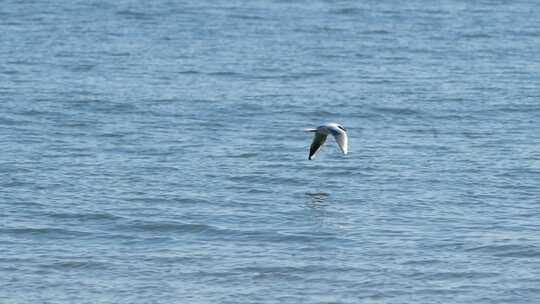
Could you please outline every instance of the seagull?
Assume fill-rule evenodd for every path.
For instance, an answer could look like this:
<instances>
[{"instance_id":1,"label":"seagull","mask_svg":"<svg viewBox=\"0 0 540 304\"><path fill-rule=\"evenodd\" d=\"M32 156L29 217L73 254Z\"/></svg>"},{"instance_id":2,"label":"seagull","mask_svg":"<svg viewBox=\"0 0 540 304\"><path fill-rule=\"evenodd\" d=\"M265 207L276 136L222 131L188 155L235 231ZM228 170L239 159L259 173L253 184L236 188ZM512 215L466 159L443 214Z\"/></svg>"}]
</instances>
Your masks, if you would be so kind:
<instances>
[{"instance_id":1,"label":"seagull","mask_svg":"<svg viewBox=\"0 0 540 304\"><path fill-rule=\"evenodd\" d=\"M307 159L311 160L320 149L329 134L332 134L339 147L343 154L348 154L348 137L346 131L347 131L342 125L335 123L328 123L327 125L320 126L315 129L306 129L303 131L309 132L313 132L315 133L313 141L310 148L309 158Z\"/></svg>"}]
</instances>

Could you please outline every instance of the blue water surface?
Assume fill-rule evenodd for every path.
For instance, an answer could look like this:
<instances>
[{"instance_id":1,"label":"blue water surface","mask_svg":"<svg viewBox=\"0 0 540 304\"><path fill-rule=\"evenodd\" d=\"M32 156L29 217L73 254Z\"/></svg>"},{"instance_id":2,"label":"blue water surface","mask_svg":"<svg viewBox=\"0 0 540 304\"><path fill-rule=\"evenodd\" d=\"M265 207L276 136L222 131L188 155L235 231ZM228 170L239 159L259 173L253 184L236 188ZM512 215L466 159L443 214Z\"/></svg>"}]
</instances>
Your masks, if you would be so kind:
<instances>
[{"instance_id":1,"label":"blue water surface","mask_svg":"<svg viewBox=\"0 0 540 304\"><path fill-rule=\"evenodd\" d=\"M4 0L0 12L0 303L540 303L540 1L352 1L268 1L130 1L32 1ZM350 153L342 156L331 138L314 161L307 160L311 135L302 131L334 120L349 129Z\"/></svg>"}]
</instances>

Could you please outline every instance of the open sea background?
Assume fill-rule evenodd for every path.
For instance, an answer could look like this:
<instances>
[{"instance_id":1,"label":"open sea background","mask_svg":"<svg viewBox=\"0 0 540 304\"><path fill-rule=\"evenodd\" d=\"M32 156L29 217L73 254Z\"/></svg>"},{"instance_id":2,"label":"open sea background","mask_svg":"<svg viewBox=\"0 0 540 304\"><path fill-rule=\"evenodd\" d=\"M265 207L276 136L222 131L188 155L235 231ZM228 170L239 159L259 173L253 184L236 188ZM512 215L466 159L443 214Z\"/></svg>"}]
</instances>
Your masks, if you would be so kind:
<instances>
[{"instance_id":1,"label":"open sea background","mask_svg":"<svg viewBox=\"0 0 540 304\"><path fill-rule=\"evenodd\" d=\"M540 303L540 1L306 1L128 1L3 1L0 15L0 303ZM332 138L313 162L307 159L311 135L301 131L331 121L341 122L350 132L350 155L341 156Z\"/></svg>"}]
</instances>

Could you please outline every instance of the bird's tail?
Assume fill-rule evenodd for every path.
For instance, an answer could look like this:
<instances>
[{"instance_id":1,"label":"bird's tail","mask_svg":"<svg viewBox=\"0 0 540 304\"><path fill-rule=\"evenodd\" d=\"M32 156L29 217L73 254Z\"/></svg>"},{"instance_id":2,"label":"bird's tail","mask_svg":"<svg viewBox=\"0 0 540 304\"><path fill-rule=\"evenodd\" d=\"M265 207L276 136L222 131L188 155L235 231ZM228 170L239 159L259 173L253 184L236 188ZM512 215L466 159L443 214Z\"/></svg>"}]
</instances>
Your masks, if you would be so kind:
<instances>
[{"instance_id":1,"label":"bird's tail","mask_svg":"<svg viewBox=\"0 0 540 304\"><path fill-rule=\"evenodd\" d=\"M304 132L317 132L317 129L309 128L308 129L304 129Z\"/></svg>"}]
</instances>

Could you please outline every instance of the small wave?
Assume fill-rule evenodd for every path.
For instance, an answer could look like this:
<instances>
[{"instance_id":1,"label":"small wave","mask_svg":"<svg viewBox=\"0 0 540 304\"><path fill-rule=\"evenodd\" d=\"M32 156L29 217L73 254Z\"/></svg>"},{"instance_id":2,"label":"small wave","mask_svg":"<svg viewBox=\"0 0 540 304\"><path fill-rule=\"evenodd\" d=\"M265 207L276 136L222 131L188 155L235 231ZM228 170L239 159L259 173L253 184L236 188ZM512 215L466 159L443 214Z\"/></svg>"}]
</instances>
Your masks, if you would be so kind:
<instances>
[{"instance_id":1,"label":"small wave","mask_svg":"<svg viewBox=\"0 0 540 304\"><path fill-rule=\"evenodd\" d=\"M536 249L529 249L525 250L515 250L503 253L495 254L493 255L500 257L522 258L540 258L540 250Z\"/></svg>"},{"instance_id":2,"label":"small wave","mask_svg":"<svg viewBox=\"0 0 540 304\"><path fill-rule=\"evenodd\" d=\"M433 259L418 259L416 260L410 260L403 262L403 265L434 265L438 264L442 262L441 260Z\"/></svg>"},{"instance_id":3,"label":"small wave","mask_svg":"<svg viewBox=\"0 0 540 304\"><path fill-rule=\"evenodd\" d=\"M229 71L219 71L215 72L209 72L205 74L209 76L226 77L238 77L243 76L243 74L235 72Z\"/></svg>"},{"instance_id":4,"label":"small wave","mask_svg":"<svg viewBox=\"0 0 540 304\"><path fill-rule=\"evenodd\" d=\"M255 279L281 279L290 280L301 279L303 278L302 274L307 273L300 268L292 267L239 267L234 269L235 272L239 272L243 274L251 275Z\"/></svg>"},{"instance_id":5,"label":"small wave","mask_svg":"<svg viewBox=\"0 0 540 304\"><path fill-rule=\"evenodd\" d=\"M235 14L230 14L229 17L234 19L249 20L265 20L265 18L261 16L255 15L236 14Z\"/></svg>"},{"instance_id":6,"label":"small wave","mask_svg":"<svg viewBox=\"0 0 540 304\"><path fill-rule=\"evenodd\" d=\"M289 243L287 242L296 243L305 243L309 244L324 241L338 241L343 242L345 239L329 233L321 234L314 234L316 233L306 234L307 233L302 234L294 233L296 234L275 233L267 234L261 237L268 242L283 243Z\"/></svg>"},{"instance_id":7,"label":"small wave","mask_svg":"<svg viewBox=\"0 0 540 304\"><path fill-rule=\"evenodd\" d=\"M127 57L131 56L131 53L127 52L105 52L103 53L109 56L116 57Z\"/></svg>"},{"instance_id":8,"label":"small wave","mask_svg":"<svg viewBox=\"0 0 540 304\"><path fill-rule=\"evenodd\" d=\"M479 39L488 38L492 38L492 36L488 34L484 33L469 33L461 35L462 38L469 39Z\"/></svg>"},{"instance_id":9,"label":"small wave","mask_svg":"<svg viewBox=\"0 0 540 304\"><path fill-rule=\"evenodd\" d=\"M378 29L376 30L366 30L361 32L361 34L372 35L384 35L391 34L391 32L386 30Z\"/></svg>"},{"instance_id":10,"label":"small wave","mask_svg":"<svg viewBox=\"0 0 540 304\"><path fill-rule=\"evenodd\" d=\"M129 10L122 10L115 13L118 14L116 15L122 16L128 19L141 20L148 20L152 19L152 15L148 14L149 13L140 12Z\"/></svg>"},{"instance_id":11,"label":"small wave","mask_svg":"<svg viewBox=\"0 0 540 304\"><path fill-rule=\"evenodd\" d=\"M539 37L540 35L540 31L528 31L518 30L516 31L509 31L509 34L513 35L511 36L515 36L520 37L518 36L527 37Z\"/></svg>"},{"instance_id":12,"label":"small wave","mask_svg":"<svg viewBox=\"0 0 540 304\"><path fill-rule=\"evenodd\" d=\"M516 105L512 106L504 106L489 110L485 112L498 112L517 113L539 113L540 111L540 107L531 105L526 106L522 105Z\"/></svg>"},{"instance_id":13,"label":"small wave","mask_svg":"<svg viewBox=\"0 0 540 304\"><path fill-rule=\"evenodd\" d=\"M326 197L330 196L330 194L325 192L307 192L305 193L307 196L319 198Z\"/></svg>"},{"instance_id":14,"label":"small wave","mask_svg":"<svg viewBox=\"0 0 540 304\"><path fill-rule=\"evenodd\" d=\"M302 114L302 113L307 116L310 117L310 116L319 117L331 117L336 115L336 113L328 112L330 111L323 110L307 111L307 114L306 111L301 109L297 111L297 113Z\"/></svg>"},{"instance_id":15,"label":"small wave","mask_svg":"<svg viewBox=\"0 0 540 304\"><path fill-rule=\"evenodd\" d=\"M498 273L490 272L466 271L441 271L434 273L418 273L412 276L417 276L427 280L431 280L446 281L449 279L479 279L486 278L495 277L499 275Z\"/></svg>"},{"instance_id":16,"label":"small wave","mask_svg":"<svg viewBox=\"0 0 540 304\"><path fill-rule=\"evenodd\" d=\"M269 185L282 185L284 184L289 185L303 185L304 181L300 179L292 177L274 177L265 175L251 174L245 175L237 175L230 177L230 181L243 182L254 182L263 183Z\"/></svg>"},{"instance_id":17,"label":"small wave","mask_svg":"<svg viewBox=\"0 0 540 304\"><path fill-rule=\"evenodd\" d=\"M212 231L217 229L209 225L201 224L190 224L178 222L158 222L144 221L136 220L138 221L133 221L128 224L122 225L119 228L123 230L132 231L156 232L169 233L198 233L206 231Z\"/></svg>"},{"instance_id":18,"label":"small wave","mask_svg":"<svg viewBox=\"0 0 540 304\"><path fill-rule=\"evenodd\" d=\"M21 74L19 71L15 70L4 70L6 71L2 71L1 74L10 76L14 75Z\"/></svg>"},{"instance_id":19,"label":"small wave","mask_svg":"<svg viewBox=\"0 0 540 304\"><path fill-rule=\"evenodd\" d=\"M327 76L332 73L332 71L326 70L323 70L319 71L315 71L299 73L294 73L288 76L289 79L293 80L302 79L319 77L323 77Z\"/></svg>"},{"instance_id":20,"label":"small wave","mask_svg":"<svg viewBox=\"0 0 540 304\"><path fill-rule=\"evenodd\" d=\"M1 229L0 232L1 232L18 236L41 236L53 238L76 237L86 236L91 235L91 233L79 231L63 229L59 228L28 228L13 228Z\"/></svg>"},{"instance_id":21,"label":"small wave","mask_svg":"<svg viewBox=\"0 0 540 304\"><path fill-rule=\"evenodd\" d=\"M397 81L395 81L391 79L386 79L378 78L380 79L374 78L371 80L367 80L366 79L365 84L376 85L386 85L393 84Z\"/></svg>"},{"instance_id":22,"label":"small wave","mask_svg":"<svg viewBox=\"0 0 540 304\"><path fill-rule=\"evenodd\" d=\"M240 153L242 154L230 155L227 157L231 158L253 158L259 155L257 154L259 153Z\"/></svg>"},{"instance_id":23,"label":"small wave","mask_svg":"<svg viewBox=\"0 0 540 304\"><path fill-rule=\"evenodd\" d=\"M52 213L48 215L53 218L64 219L69 219L90 220L116 220L122 218L109 213Z\"/></svg>"},{"instance_id":24,"label":"small wave","mask_svg":"<svg viewBox=\"0 0 540 304\"><path fill-rule=\"evenodd\" d=\"M96 68L97 64L80 64L69 67L71 68L69 69L74 72L86 72L91 71L95 66Z\"/></svg>"},{"instance_id":25,"label":"small wave","mask_svg":"<svg viewBox=\"0 0 540 304\"><path fill-rule=\"evenodd\" d=\"M41 268L48 268L56 270L67 270L84 269L88 270L95 269L109 269L111 264L93 261L78 261L72 260L70 261L60 261L45 265L41 265L40 269Z\"/></svg>"},{"instance_id":26,"label":"small wave","mask_svg":"<svg viewBox=\"0 0 540 304\"><path fill-rule=\"evenodd\" d=\"M177 72L178 74L189 75L196 75L201 74L201 72L196 70L183 70L185 71L181 71Z\"/></svg>"},{"instance_id":27,"label":"small wave","mask_svg":"<svg viewBox=\"0 0 540 304\"><path fill-rule=\"evenodd\" d=\"M318 265L308 265L296 267L292 266L249 266L239 267L233 268L233 271L244 273L250 273L256 275L282 275L286 274L293 275L303 275L312 273L331 272L346 272L355 271L355 268L349 267L330 267L322 265L316 264Z\"/></svg>"},{"instance_id":28,"label":"small wave","mask_svg":"<svg viewBox=\"0 0 540 304\"><path fill-rule=\"evenodd\" d=\"M180 205L203 204L208 204L212 202L204 199L198 198L193 198L177 197L173 196L169 197L142 197L136 196L134 197L130 197L126 198L129 202L136 203L145 203L143 204L151 203L152 205L163 204Z\"/></svg>"},{"instance_id":29,"label":"small wave","mask_svg":"<svg viewBox=\"0 0 540 304\"><path fill-rule=\"evenodd\" d=\"M474 252L480 252L490 254L494 256L502 257L523 258L540 258L540 250L537 246L524 245L506 244L504 245L489 245L476 247L468 249L467 251Z\"/></svg>"},{"instance_id":30,"label":"small wave","mask_svg":"<svg viewBox=\"0 0 540 304\"><path fill-rule=\"evenodd\" d=\"M371 109L375 112L383 114L399 115L414 116L419 116L425 113L423 113L423 112L409 108L393 107L371 107Z\"/></svg>"},{"instance_id":31,"label":"small wave","mask_svg":"<svg viewBox=\"0 0 540 304\"><path fill-rule=\"evenodd\" d=\"M343 9L339 9L331 10L330 13L332 14L341 15L345 15L349 16L354 15L358 15L365 12L363 11L365 10L358 8L341 8Z\"/></svg>"},{"instance_id":32,"label":"small wave","mask_svg":"<svg viewBox=\"0 0 540 304\"><path fill-rule=\"evenodd\" d=\"M8 118L6 117L0 117L0 126L4 125L5 126L14 126L27 124L27 122L21 120Z\"/></svg>"},{"instance_id":33,"label":"small wave","mask_svg":"<svg viewBox=\"0 0 540 304\"><path fill-rule=\"evenodd\" d=\"M362 59L373 59L375 56L371 54L361 53L356 53L353 55L357 58Z\"/></svg>"},{"instance_id":34,"label":"small wave","mask_svg":"<svg viewBox=\"0 0 540 304\"><path fill-rule=\"evenodd\" d=\"M381 56L381 59L389 62L398 63L402 63L407 62L411 60L411 58L402 56Z\"/></svg>"}]
</instances>

